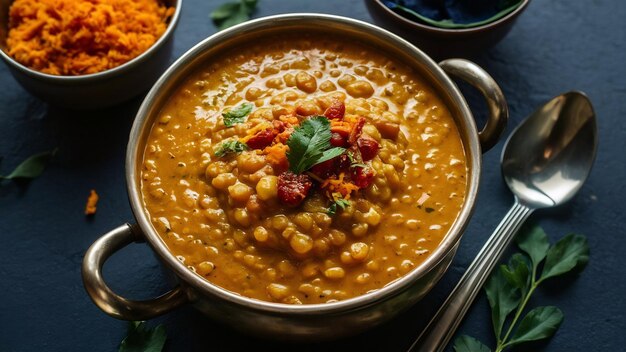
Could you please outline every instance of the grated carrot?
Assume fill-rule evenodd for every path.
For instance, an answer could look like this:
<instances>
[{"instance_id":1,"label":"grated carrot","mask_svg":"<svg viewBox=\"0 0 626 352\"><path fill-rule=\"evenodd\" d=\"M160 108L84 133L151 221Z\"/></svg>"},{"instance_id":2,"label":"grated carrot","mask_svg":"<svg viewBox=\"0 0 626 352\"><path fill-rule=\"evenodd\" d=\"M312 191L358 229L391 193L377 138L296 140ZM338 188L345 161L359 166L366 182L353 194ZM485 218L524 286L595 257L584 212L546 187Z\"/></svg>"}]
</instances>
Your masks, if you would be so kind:
<instances>
[{"instance_id":1,"label":"grated carrot","mask_svg":"<svg viewBox=\"0 0 626 352\"><path fill-rule=\"evenodd\" d=\"M90 216L88 215L93 215L96 213L97 207L97 203L99 199L99 197L95 190L91 190L90 194L87 201L85 208L85 215Z\"/></svg>"},{"instance_id":2,"label":"grated carrot","mask_svg":"<svg viewBox=\"0 0 626 352\"><path fill-rule=\"evenodd\" d=\"M255 135L259 132L264 131L264 130L273 128L273 126L269 123L263 122L256 125L247 131L245 136L240 139L240 141L244 143L246 142Z\"/></svg>"},{"instance_id":3,"label":"grated carrot","mask_svg":"<svg viewBox=\"0 0 626 352\"><path fill-rule=\"evenodd\" d=\"M335 193L340 193L344 199L349 200L350 196L353 191L358 191L359 187L349 182L344 181L345 173L341 172L337 178L331 177L327 179L322 183L321 188L326 189L327 195L330 198L335 199Z\"/></svg>"},{"instance_id":4,"label":"grated carrot","mask_svg":"<svg viewBox=\"0 0 626 352\"><path fill-rule=\"evenodd\" d=\"M78 75L91 74L113 68L131 60L145 51L166 31L168 19L174 14L174 8L164 6L157 0L14 0L9 11L9 30L6 41L8 54L19 62L35 70L54 75Z\"/></svg>"},{"instance_id":5,"label":"grated carrot","mask_svg":"<svg viewBox=\"0 0 626 352\"><path fill-rule=\"evenodd\" d=\"M280 143L276 143L276 144L266 147L263 151L267 158L267 161L276 166L283 166L288 165L288 162L286 154L289 149L287 145Z\"/></svg>"}]
</instances>

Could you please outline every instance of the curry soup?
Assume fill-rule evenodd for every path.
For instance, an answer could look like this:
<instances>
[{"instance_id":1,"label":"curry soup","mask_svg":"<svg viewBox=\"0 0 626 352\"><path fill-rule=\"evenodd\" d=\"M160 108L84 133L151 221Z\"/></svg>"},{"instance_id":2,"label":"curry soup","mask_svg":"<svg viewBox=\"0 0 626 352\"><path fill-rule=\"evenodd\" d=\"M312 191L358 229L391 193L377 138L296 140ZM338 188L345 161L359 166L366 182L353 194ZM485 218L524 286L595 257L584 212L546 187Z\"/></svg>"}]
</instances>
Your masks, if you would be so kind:
<instances>
[{"instance_id":1,"label":"curry soup","mask_svg":"<svg viewBox=\"0 0 626 352\"><path fill-rule=\"evenodd\" d=\"M467 171L466 160L459 133L447 107L423 79L395 59L361 44L306 33L257 41L210 62L189 77L170 98L155 121L147 141L141 173L142 198L152 224L172 252L187 267L210 282L247 297L280 303L305 304L331 302L351 298L385 286L420 265L445 237L460 211L465 197Z\"/></svg>"}]
</instances>

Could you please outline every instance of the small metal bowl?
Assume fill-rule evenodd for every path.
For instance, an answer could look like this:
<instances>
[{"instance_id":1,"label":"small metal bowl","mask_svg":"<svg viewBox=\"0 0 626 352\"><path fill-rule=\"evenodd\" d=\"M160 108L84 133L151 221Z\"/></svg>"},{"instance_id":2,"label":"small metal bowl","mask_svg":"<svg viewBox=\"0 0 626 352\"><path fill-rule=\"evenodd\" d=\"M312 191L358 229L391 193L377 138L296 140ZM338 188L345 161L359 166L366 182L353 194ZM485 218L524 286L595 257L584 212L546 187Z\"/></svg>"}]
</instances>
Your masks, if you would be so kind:
<instances>
[{"instance_id":1,"label":"small metal bowl","mask_svg":"<svg viewBox=\"0 0 626 352\"><path fill-rule=\"evenodd\" d=\"M412 20L397 13L385 5L382 0L366 0L367 7L372 17L381 25L408 40L418 46L432 57L439 59L456 56L463 57L470 56L487 49L502 40L512 27L518 17L528 6L531 0L524 0L515 10L498 20L476 27L460 29L448 29L435 27Z\"/></svg>"},{"instance_id":2,"label":"small metal bowl","mask_svg":"<svg viewBox=\"0 0 626 352\"><path fill-rule=\"evenodd\" d=\"M101 108L115 105L128 100L147 90L158 78L168 66L173 47L173 35L180 16L182 0L162 0L166 5L175 7L175 11L164 34L147 50L133 59L117 67L97 73L78 76L62 76L43 73L27 67L16 61L6 53L6 40L8 33L8 24L9 10L12 0L0 0L0 56L5 62L14 78L29 92L39 98L51 104L61 107L80 110Z\"/></svg>"}]
</instances>

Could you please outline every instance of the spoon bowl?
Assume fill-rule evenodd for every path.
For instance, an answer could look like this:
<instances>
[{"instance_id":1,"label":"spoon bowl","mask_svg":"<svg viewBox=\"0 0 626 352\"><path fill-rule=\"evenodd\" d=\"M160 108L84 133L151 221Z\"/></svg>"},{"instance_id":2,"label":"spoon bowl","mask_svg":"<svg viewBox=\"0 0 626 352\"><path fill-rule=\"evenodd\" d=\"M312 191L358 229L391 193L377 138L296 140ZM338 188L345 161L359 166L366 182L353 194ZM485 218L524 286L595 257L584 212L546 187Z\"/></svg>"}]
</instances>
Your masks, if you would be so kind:
<instances>
[{"instance_id":1,"label":"spoon bowl","mask_svg":"<svg viewBox=\"0 0 626 352\"><path fill-rule=\"evenodd\" d=\"M597 130L593 108L588 98L581 92L569 92L553 98L525 119L512 133L505 145L501 160L502 171L505 181L515 196L514 204L482 248L452 292L408 351L433 352L443 351L476 296L521 226L534 210L557 206L571 199L581 187L589 175L597 150Z\"/></svg>"},{"instance_id":2,"label":"spoon bowl","mask_svg":"<svg viewBox=\"0 0 626 352\"><path fill-rule=\"evenodd\" d=\"M536 209L557 206L571 199L584 183L591 169L597 149L597 129L592 105L587 96L579 92L569 92L554 98L537 110L512 132L505 144L501 159L503 176L508 186L520 202Z\"/></svg>"}]
</instances>

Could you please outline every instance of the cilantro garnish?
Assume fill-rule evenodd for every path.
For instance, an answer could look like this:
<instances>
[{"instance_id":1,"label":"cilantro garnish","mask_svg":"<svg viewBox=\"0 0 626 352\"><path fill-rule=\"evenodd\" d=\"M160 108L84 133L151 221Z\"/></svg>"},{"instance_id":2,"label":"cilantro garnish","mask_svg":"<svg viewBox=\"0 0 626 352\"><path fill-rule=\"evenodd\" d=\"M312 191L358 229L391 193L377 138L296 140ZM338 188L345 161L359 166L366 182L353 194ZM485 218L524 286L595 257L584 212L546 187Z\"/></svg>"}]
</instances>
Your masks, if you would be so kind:
<instances>
[{"instance_id":1,"label":"cilantro garnish","mask_svg":"<svg viewBox=\"0 0 626 352\"><path fill-rule=\"evenodd\" d=\"M229 140L224 142L223 142L215 152L215 156L222 157L228 154L233 153L239 153L248 149L247 145L237 140Z\"/></svg>"},{"instance_id":2,"label":"cilantro garnish","mask_svg":"<svg viewBox=\"0 0 626 352\"><path fill-rule=\"evenodd\" d=\"M154 352L158 352L162 351L164 345L167 337L167 334L163 325L159 325L153 329L145 327L145 322L140 322L134 321L129 323L128 335L120 344L119 352L143 352L147 351Z\"/></svg>"},{"instance_id":3,"label":"cilantro garnish","mask_svg":"<svg viewBox=\"0 0 626 352\"><path fill-rule=\"evenodd\" d=\"M333 201L333 202L329 207L327 211L327 214L332 216L336 214L337 208L338 207L340 207L343 211L347 207L351 205L351 201L342 198L338 198Z\"/></svg>"},{"instance_id":4,"label":"cilantro garnish","mask_svg":"<svg viewBox=\"0 0 626 352\"><path fill-rule=\"evenodd\" d=\"M227 127L231 127L236 124L245 122L246 117L253 109L254 105L249 103L243 103L237 107L226 112L222 114L225 126Z\"/></svg>"},{"instance_id":5,"label":"cilantro garnish","mask_svg":"<svg viewBox=\"0 0 626 352\"><path fill-rule=\"evenodd\" d=\"M315 116L302 122L294 131L290 136L287 142L289 149L287 155L290 170L297 175L309 169L313 166L336 157L345 152L345 148L337 147L331 148L330 140L331 136L330 123L326 117L320 116Z\"/></svg>"}]
</instances>

